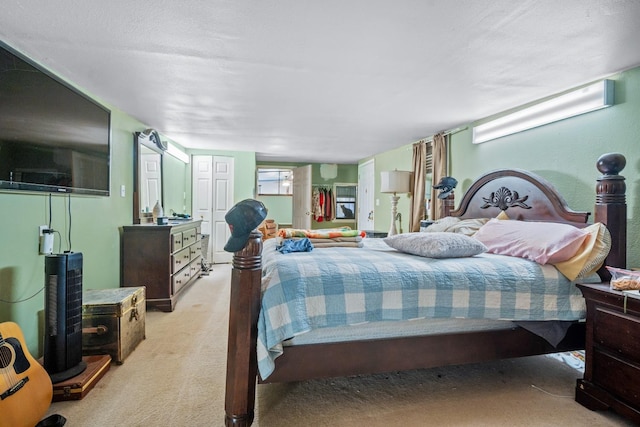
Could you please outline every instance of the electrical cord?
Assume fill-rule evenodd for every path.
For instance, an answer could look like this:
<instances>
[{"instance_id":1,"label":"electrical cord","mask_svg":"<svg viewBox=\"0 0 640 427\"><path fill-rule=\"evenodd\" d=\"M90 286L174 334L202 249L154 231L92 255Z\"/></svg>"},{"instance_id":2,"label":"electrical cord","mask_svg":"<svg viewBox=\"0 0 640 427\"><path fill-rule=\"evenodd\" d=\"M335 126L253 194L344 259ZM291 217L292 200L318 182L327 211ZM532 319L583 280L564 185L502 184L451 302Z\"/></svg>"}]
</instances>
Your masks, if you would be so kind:
<instances>
[{"instance_id":1,"label":"electrical cord","mask_svg":"<svg viewBox=\"0 0 640 427\"><path fill-rule=\"evenodd\" d=\"M71 252L71 246L72 248L71 241L71 231L72 225L71 204L71 195L69 192L68 199L68 217L69 221L68 236L68 251L66 252Z\"/></svg>"},{"instance_id":2,"label":"electrical cord","mask_svg":"<svg viewBox=\"0 0 640 427\"><path fill-rule=\"evenodd\" d=\"M574 396L572 395L559 395L551 393L535 385L531 384L531 387L537 390L554 397L563 398L574 398Z\"/></svg>"},{"instance_id":3,"label":"electrical cord","mask_svg":"<svg viewBox=\"0 0 640 427\"><path fill-rule=\"evenodd\" d=\"M44 286L37 291L37 292L30 296L29 297L18 300L11 301L2 299L0 299L0 302L9 304L13 304L25 302L35 297L39 294L44 291L45 287Z\"/></svg>"}]
</instances>

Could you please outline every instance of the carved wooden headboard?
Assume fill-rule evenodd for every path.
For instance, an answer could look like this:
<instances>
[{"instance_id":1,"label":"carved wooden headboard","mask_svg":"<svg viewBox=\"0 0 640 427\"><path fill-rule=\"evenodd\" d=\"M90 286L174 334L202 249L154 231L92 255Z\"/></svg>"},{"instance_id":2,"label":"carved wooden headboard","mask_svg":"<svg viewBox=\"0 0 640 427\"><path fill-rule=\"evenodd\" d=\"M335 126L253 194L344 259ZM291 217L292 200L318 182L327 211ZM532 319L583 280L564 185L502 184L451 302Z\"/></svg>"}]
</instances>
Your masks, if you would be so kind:
<instances>
[{"instance_id":1,"label":"carved wooden headboard","mask_svg":"<svg viewBox=\"0 0 640 427\"><path fill-rule=\"evenodd\" d=\"M459 207L451 212L451 216L466 218L492 218L498 216L502 210L513 220L530 220L560 222L583 226L587 221L590 213L571 210L564 199L551 184L541 177L528 171L516 169L504 169L490 172L482 176L472 184L461 200Z\"/></svg>"}]
</instances>

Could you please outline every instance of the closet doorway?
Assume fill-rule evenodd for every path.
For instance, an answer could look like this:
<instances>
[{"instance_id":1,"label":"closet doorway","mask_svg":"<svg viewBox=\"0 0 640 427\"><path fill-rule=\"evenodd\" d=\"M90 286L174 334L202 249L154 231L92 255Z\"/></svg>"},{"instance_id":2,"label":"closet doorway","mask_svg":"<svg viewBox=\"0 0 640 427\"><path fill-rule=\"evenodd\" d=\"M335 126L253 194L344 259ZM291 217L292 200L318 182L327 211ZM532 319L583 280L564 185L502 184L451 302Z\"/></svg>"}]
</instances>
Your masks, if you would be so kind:
<instances>
[{"instance_id":1,"label":"closet doorway","mask_svg":"<svg viewBox=\"0 0 640 427\"><path fill-rule=\"evenodd\" d=\"M202 219L201 233L209 236L207 247L201 249L207 254L206 263L229 263L232 259L232 253L224 251L224 246L230 236L229 228L224 217L227 211L233 206L234 182L234 158L223 156L194 155L192 169L192 192L193 196L192 207L193 219Z\"/></svg>"},{"instance_id":2,"label":"closet doorway","mask_svg":"<svg viewBox=\"0 0 640 427\"><path fill-rule=\"evenodd\" d=\"M293 208L292 223L293 228L307 229L311 229L311 208L312 178L312 166L308 165L293 169L293 185L292 204Z\"/></svg>"},{"instance_id":3,"label":"closet doorway","mask_svg":"<svg viewBox=\"0 0 640 427\"><path fill-rule=\"evenodd\" d=\"M357 196L358 200L357 221L357 228L361 230L374 230L374 199L375 195L374 191L375 179L375 166L374 159L358 165L358 187Z\"/></svg>"}]
</instances>

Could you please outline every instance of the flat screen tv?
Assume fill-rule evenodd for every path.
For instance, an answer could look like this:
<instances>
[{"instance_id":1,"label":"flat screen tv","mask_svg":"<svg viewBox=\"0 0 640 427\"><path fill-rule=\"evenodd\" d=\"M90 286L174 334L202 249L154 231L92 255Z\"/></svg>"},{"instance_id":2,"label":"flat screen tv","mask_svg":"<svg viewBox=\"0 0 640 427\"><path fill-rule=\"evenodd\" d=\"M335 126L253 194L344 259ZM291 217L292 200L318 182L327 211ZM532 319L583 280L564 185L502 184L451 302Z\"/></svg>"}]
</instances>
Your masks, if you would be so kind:
<instances>
[{"instance_id":1,"label":"flat screen tv","mask_svg":"<svg viewBox=\"0 0 640 427\"><path fill-rule=\"evenodd\" d=\"M110 188L110 111L4 44L0 42L0 191L39 191L53 193L71 193L108 196Z\"/></svg>"}]
</instances>

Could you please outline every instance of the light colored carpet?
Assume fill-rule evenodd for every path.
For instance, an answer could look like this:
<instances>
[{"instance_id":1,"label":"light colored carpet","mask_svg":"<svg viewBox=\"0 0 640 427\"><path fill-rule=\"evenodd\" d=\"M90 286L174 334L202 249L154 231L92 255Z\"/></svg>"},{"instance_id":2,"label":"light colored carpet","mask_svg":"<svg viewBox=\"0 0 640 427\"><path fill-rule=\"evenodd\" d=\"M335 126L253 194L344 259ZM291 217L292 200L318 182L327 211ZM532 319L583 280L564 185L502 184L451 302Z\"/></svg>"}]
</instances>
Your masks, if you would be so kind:
<instances>
[{"instance_id":1,"label":"light colored carpet","mask_svg":"<svg viewBox=\"0 0 640 427\"><path fill-rule=\"evenodd\" d=\"M259 385L255 425L263 427L284 426L511 426L632 426L612 412L591 412L573 400L575 381L582 374L558 359L540 356L479 364L386 374L282 384ZM147 337L121 366L115 364L83 400L52 403L49 414L58 413L67 418L67 427L140 426L223 426L230 265L218 265L206 276L196 282L183 296L172 314L152 310L147 313Z\"/></svg>"}]
</instances>

